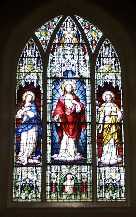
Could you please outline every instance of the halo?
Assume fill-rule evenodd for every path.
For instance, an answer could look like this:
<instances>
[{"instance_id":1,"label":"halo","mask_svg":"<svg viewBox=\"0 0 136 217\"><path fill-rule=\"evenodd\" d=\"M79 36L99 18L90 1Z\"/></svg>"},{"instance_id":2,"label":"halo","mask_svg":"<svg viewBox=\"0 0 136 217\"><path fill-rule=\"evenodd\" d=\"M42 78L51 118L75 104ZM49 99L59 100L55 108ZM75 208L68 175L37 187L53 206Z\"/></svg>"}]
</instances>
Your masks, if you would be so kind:
<instances>
[{"instance_id":1,"label":"halo","mask_svg":"<svg viewBox=\"0 0 136 217\"><path fill-rule=\"evenodd\" d=\"M25 100L27 95L31 95L32 97L33 102L35 99L35 94L31 91L27 91L23 94L22 98L24 102Z\"/></svg>"},{"instance_id":2,"label":"halo","mask_svg":"<svg viewBox=\"0 0 136 217\"><path fill-rule=\"evenodd\" d=\"M61 85L61 88L64 93L65 86L68 84L71 84L75 92L76 88L76 81L74 80L64 80Z\"/></svg>"},{"instance_id":3,"label":"halo","mask_svg":"<svg viewBox=\"0 0 136 217\"><path fill-rule=\"evenodd\" d=\"M107 95L111 95L112 99L115 97L114 93L110 91L106 91L102 94L102 98L105 102L105 96Z\"/></svg>"}]
</instances>

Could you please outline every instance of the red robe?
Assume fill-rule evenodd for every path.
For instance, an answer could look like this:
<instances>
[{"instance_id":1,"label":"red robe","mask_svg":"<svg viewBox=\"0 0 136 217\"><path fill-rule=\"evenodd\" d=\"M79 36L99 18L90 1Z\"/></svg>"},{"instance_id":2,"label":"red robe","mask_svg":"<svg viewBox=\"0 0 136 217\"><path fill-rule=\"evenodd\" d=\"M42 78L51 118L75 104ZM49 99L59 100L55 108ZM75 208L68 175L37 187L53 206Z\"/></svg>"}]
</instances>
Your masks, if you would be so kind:
<instances>
[{"instance_id":1,"label":"red robe","mask_svg":"<svg viewBox=\"0 0 136 217\"><path fill-rule=\"evenodd\" d=\"M73 95L73 100L75 100L78 102L79 102L81 108L80 112L76 112L76 107L75 105L72 109L68 109L65 105L65 103L64 96L60 97L55 108L53 112L53 117L57 115L59 115L61 121L60 122L60 126L57 131L59 138L59 142L60 144L63 137L63 130L68 136L69 137L75 139L77 142L80 136L81 131L86 128L86 127L85 109L83 103L80 102L79 98L75 95Z\"/></svg>"}]
</instances>

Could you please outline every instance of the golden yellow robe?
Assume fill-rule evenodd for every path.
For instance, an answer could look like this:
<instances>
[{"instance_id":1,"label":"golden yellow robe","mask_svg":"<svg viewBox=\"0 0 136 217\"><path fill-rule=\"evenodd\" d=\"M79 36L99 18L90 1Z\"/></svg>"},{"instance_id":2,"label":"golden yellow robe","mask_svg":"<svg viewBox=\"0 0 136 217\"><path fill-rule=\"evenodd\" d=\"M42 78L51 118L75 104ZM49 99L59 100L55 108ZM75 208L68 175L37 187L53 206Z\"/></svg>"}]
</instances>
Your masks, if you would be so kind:
<instances>
[{"instance_id":1,"label":"golden yellow robe","mask_svg":"<svg viewBox=\"0 0 136 217\"><path fill-rule=\"evenodd\" d=\"M119 145L119 141L120 143L119 138L120 128L119 123L117 119L117 115L111 111L110 115L108 116L110 116L108 122L107 120L105 124L103 121L102 125L103 123L103 145L104 145L108 144L111 139L114 139L115 144ZM102 112L104 117L104 107L101 107L100 115L102 115ZM116 105L116 107L118 111L118 107Z\"/></svg>"}]
</instances>

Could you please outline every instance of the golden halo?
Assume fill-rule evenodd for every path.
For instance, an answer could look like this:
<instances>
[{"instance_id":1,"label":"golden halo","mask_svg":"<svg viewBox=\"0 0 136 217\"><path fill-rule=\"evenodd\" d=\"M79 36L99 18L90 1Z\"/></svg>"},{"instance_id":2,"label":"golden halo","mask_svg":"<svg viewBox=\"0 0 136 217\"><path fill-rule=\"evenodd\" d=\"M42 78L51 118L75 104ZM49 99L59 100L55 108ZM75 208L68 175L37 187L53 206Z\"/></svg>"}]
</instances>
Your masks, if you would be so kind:
<instances>
[{"instance_id":1,"label":"golden halo","mask_svg":"<svg viewBox=\"0 0 136 217\"><path fill-rule=\"evenodd\" d=\"M31 95L32 97L33 102L35 99L35 94L31 91L27 91L23 94L22 98L24 102L25 100L27 95Z\"/></svg>"},{"instance_id":2,"label":"golden halo","mask_svg":"<svg viewBox=\"0 0 136 217\"><path fill-rule=\"evenodd\" d=\"M112 99L115 97L114 93L110 91L106 91L102 94L102 98L105 102L105 96L107 95L111 95Z\"/></svg>"}]
</instances>

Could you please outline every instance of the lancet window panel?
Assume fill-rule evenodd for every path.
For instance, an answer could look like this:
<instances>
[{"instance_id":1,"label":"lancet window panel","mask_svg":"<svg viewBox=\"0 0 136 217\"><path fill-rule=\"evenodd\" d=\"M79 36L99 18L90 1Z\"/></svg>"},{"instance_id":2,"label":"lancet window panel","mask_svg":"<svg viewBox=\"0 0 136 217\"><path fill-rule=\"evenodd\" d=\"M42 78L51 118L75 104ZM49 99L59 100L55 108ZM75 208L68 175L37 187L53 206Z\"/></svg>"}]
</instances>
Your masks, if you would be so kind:
<instances>
[{"instance_id":1,"label":"lancet window panel","mask_svg":"<svg viewBox=\"0 0 136 217\"><path fill-rule=\"evenodd\" d=\"M18 64L16 76L16 106L15 129L16 127L14 150L14 159L13 192L13 201L41 201L41 176L42 154L42 112L43 106L42 102L43 100L42 79L43 67L40 53L32 37L25 46L23 50L19 59Z\"/></svg>"},{"instance_id":2,"label":"lancet window panel","mask_svg":"<svg viewBox=\"0 0 136 217\"><path fill-rule=\"evenodd\" d=\"M115 50L110 41L106 39L103 43L99 52L96 63L95 89L96 91L96 120L97 118L96 127L97 155L97 180L98 200L125 200L125 180L124 157L124 142L123 119L122 92L121 75L121 70L119 60Z\"/></svg>"}]
</instances>

